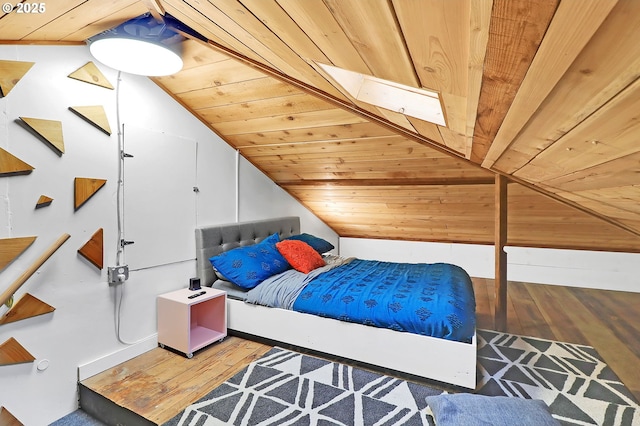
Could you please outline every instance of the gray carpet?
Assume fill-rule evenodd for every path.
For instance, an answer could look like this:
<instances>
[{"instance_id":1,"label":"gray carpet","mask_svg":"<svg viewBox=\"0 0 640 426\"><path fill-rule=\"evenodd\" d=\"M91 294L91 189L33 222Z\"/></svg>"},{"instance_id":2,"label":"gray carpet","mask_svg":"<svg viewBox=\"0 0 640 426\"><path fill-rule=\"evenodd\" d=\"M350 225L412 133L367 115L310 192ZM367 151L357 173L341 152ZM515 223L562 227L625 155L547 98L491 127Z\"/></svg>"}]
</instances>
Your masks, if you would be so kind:
<instances>
[{"instance_id":1,"label":"gray carpet","mask_svg":"<svg viewBox=\"0 0 640 426\"><path fill-rule=\"evenodd\" d=\"M555 418L568 425L640 425L640 408L632 393L628 390L593 347L484 330L478 330L478 351L479 379L476 393L493 396L512 396L531 399L541 399L549 406Z\"/></svg>"},{"instance_id":2,"label":"gray carpet","mask_svg":"<svg viewBox=\"0 0 640 426\"><path fill-rule=\"evenodd\" d=\"M50 426L106 426L106 424L94 418L82 410L79 409L53 422Z\"/></svg>"},{"instance_id":3,"label":"gray carpet","mask_svg":"<svg viewBox=\"0 0 640 426\"><path fill-rule=\"evenodd\" d=\"M434 420L424 398L428 395L441 394L442 390L409 382L278 348L274 348L263 357L192 405L168 422L165 426L217 424L242 425L316 424L325 425L434 425ZM548 405L553 416L563 425L631 426L640 424L640 408L632 395L591 347L490 331L478 330L478 385L476 393L493 396L507 396L542 400Z\"/></svg>"},{"instance_id":4,"label":"gray carpet","mask_svg":"<svg viewBox=\"0 0 640 426\"><path fill-rule=\"evenodd\" d=\"M398 379L274 347L268 353L171 420L164 426L218 424L247 425L364 425L393 424L412 425L434 424L425 400L427 396L441 394L442 390L419 385Z\"/></svg>"}]
</instances>

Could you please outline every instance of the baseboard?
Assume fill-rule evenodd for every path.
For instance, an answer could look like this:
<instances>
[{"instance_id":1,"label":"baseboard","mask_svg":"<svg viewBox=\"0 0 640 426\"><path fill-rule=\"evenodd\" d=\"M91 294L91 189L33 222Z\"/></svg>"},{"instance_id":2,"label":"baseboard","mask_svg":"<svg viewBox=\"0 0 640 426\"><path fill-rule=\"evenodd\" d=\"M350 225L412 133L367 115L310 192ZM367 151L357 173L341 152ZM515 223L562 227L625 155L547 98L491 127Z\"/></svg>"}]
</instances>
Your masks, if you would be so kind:
<instances>
[{"instance_id":1,"label":"baseboard","mask_svg":"<svg viewBox=\"0 0 640 426\"><path fill-rule=\"evenodd\" d=\"M119 364L144 353L158 346L157 337L157 332L144 339L137 343L123 348L110 354L106 355L82 365L78 366L78 381L82 381L94 375L111 368Z\"/></svg>"}]
</instances>

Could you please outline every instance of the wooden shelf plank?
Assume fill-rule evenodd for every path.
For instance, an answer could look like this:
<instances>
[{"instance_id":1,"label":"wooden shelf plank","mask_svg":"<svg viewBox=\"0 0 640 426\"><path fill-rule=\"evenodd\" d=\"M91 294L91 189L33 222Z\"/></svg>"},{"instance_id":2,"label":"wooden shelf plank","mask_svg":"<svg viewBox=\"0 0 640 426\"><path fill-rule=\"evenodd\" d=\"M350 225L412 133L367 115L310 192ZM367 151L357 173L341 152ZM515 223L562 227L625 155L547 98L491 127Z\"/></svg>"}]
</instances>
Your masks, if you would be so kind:
<instances>
[{"instance_id":1,"label":"wooden shelf plank","mask_svg":"<svg viewBox=\"0 0 640 426\"><path fill-rule=\"evenodd\" d=\"M153 424L164 424L191 403L205 395L208 391L231 377L251 362L259 358L269 350L270 346L257 342L241 339L236 336L230 336L221 342L203 349L197 354L198 360L195 364L182 355L160 348L156 348L128 361L126 368L106 370L83 381L81 385L109 399L120 406L135 412ZM157 404L158 398L163 398L163 404Z\"/></svg>"},{"instance_id":2,"label":"wooden shelf plank","mask_svg":"<svg viewBox=\"0 0 640 426\"><path fill-rule=\"evenodd\" d=\"M33 362L35 359L16 339L12 337L0 345L0 365L7 365Z\"/></svg>"},{"instance_id":3,"label":"wooden shelf plank","mask_svg":"<svg viewBox=\"0 0 640 426\"><path fill-rule=\"evenodd\" d=\"M13 307L0 318L0 325L9 323L53 312L55 308L42 301L28 293L25 293L22 297Z\"/></svg>"},{"instance_id":4,"label":"wooden shelf plank","mask_svg":"<svg viewBox=\"0 0 640 426\"><path fill-rule=\"evenodd\" d=\"M53 200L54 199L45 195L41 195L38 200L36 204L36 209L49 206L52 202Z\"/></svg>"},{"instance_id":5,"label":"wooden shelf plank","mask_svg":"<svg viewBox=\"0 0 640 426\"><path fill-rule=\"evenodd\" d=\"M8 176L24 174L29 174L35 168L30 165L14 156L5 150L0 147L0 177L4 176Z\"/></svg>"},{"instance_id":6,"label":"wooden shelf plank","mask_svg":"<svg viewBox=\"0 0 640 426\"><path fill-rule=\"evenodd\" d=\"M41 137L60 155L65 152L64 141L62 129L62 122L54 120L50 120L25 117L19 117L24 123Z\"/></svg>"},{"instance_id":7,"label":"wooden shelf plank","mask_svg":"<svg viewBox=\"0 0 640 426\"><path fill-rule=\"evenodd\" d=\"M88 178L76 177L74 181L75 192L74 193L74 205L76 211L83 205L101 188L105 185L106 181L105 179Z\"/></svg>"},{"instance_id":8,"label":"wooden shelf plank","mask_svg":"<svg viewBox=\"0 0 640 426\"><path fill-rule=\"evenodd\" d=\"M34 62L0 60L0 97L6 97L11 90L15 87L22 78L31 68L34 64Z\"/></svg>"},{"instance_id":9,"label":"wooden shelf plank","mask_svg":"<svg viewBox=\"0 0 640 426\"><path fill-rule=\"evenodd\" d=\"M2 407L0 407L0 425L7 426L23 426L23 424L9 412L6 408Z\"/></svg>"},{"instance_id":10,"label":"wooden shelf plank","mask_svg":"<svg viewBox=\"0 0 640 426\"><path fill-rule=\"evenodd\" d=\"M92 236L77 252L98 268L101 269L103 268L103 228L99 228Z\"/></svg>"},{"instance_id":11,"label":"wooden shelf plank","mask_svg":"<svg viewBox=\"0 0 640 426\"><path fill-rule=\"evenodd\" d=\"M0 239L0 270L3 269L23 252L34 242L37 237L35 236L30 236L28 237L8 238Z\"/></svg>"},{"instance_id":12,"label":"wooden shelf plank","mask_svg":"<svg viewBox=\"0 0 640 426\"><path fill-rule=\"evenodd\" d=\"M107 88L113 90L114 88L108 80L97 67L93 62L89 61L85 65L68 75L68 77L77 80Z\"/></svg>"},{"instance_id":13,"label":"wooden shelf plank","mask_svg":"<svg viewBox=\"0 0 640 426\"><path fill-rule=\"evenodd\" d=\"M69 107L69 109L77 115L108 135L112 134L109 122L103 106L98 105L96 106L81 106Z\"/></svg>"}]
</instances>

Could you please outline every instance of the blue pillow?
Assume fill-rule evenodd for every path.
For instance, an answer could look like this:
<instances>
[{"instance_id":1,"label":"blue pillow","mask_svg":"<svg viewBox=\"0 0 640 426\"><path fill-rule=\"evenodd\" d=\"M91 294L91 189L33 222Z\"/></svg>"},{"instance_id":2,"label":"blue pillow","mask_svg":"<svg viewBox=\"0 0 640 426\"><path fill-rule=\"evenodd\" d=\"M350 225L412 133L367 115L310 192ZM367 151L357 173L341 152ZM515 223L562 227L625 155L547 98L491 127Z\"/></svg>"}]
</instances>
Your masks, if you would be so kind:
<instances>
[{"instance_id":1,"label":"blue pillow","mask_svg":"<svg viewBox=\"0 0 640 426\"><path fill-rule=\"evenodd\" d=\"M241 287L247 289L253 288L266 279L274 275L285 271L290 268L289 264L276 248L275 244L280 241L279 235L276 233L256 244L250 246L240 247L220 254L209 259L214 269L224 276L228 280Z\"/></svg>"},{"instance_id":2,"label":"blue pillow","mask_svg":"<svg viewBox=\"0 0 640 426\"><path fill-rule=\"evenodd\" d=\"M542 400L524 399L516 397L494 396L495 397L472 394L462 393L458 394L443 394L425 397L427 404L432 410L436 425L441 426L461 425L470 426L490 425L495 426L510 426L514 425L525 426L560 426L559 422L550 414L548 407Z\"/></svg>"},{"instance_id":3,"label":"blue pillow","mask_svg":"<svg viewBox=\"0 0 640 426\"><path fill-rule=\"evenodd\" d=\"M331 243L319 237L305 233L295 235L285 238L287 239L303 241L309 245L320 254L323 254L332 250L335 248Z\"/></svg>"}]
</instances>

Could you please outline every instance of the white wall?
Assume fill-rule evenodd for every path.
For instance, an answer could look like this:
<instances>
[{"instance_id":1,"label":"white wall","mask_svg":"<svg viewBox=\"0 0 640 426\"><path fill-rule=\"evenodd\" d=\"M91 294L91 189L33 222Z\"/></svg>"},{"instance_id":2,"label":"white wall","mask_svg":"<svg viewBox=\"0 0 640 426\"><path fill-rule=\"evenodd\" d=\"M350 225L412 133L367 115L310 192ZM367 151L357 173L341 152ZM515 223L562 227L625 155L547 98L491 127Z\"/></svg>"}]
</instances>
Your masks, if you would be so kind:
<instances>
[{"instance_id":1,"label":"white wall","mask_svg":"<svg viewBox=\"0 0 640 426\"><path fill-rule=\"evenodd\" d=\"M507 247L507 280L600 289L636 292L640 292L640 275L637 268L640 263L640 254L566 250L511 247ZM494 279L494 246L480 245L434 243L348 238L340 238L340 254L344 256L356 256L367 259L374 259L398 262L446 262L456 264L464 268L473 277Z\"/></svg>"},{"instance_id":2,"label":"white wall","mask_svg":"<svg viewBox=\"0 0 640 426\"><path fill-rule=\"evenodd\" d=\"M116 92L68 78L69 74L93 59L85 46L54 47L50 46L0 46L0 59L36 62L34 66L6 97L0 99L0 147L35 167L33 172L24 176L0 177L0 239L37 235L37 240L24 253L0 272L0 293L10 286L35 259L64 232L72 236L16 293L16 301L27 292L56 308L56 312L0 326L0 345L12 336L36 358L35 362L0 366L0 405L5 407L25 425L46 425L77 408L77 384L78 368L114 354L125 358L155 346L156 321L155 302L156 295L188 285L188 279L195 275L195 261L191 260L132 272L124 286L114 287L107 284L106 267L115 265L118 239L116 201L118 154L116 115ZM122 74L120 89L120 114L122 123L195 140L198 144L198 169L197 224L228 223L236 219L236 153L198 120L194 118L147 78ZM337 244L337 236L297 202L245 161L240 160L240 220L259 219L285 214L301 216L303 230L321 235ZM59 157L44 143L14 121L22 116L62 121L66 153ZM108 137L69 111L68 106L104 105L113 133ZM107 184L77 212L73 207L73 180L76 176L107 179ZM104 269L100 271L76 253L99 227L104 229ZM114 331L116 300L123 294L120 338L127 343L145 342L133 347L119 342ZM36 201L42 193L55 199L50 206L35 210ZM96 63L112 84L116 87L118 72ZM0 307L0 316L7 312L7 307ZM150 190L167 190L150 186Z\"/></svg>"}]
</instances>

